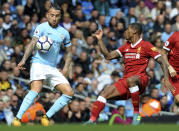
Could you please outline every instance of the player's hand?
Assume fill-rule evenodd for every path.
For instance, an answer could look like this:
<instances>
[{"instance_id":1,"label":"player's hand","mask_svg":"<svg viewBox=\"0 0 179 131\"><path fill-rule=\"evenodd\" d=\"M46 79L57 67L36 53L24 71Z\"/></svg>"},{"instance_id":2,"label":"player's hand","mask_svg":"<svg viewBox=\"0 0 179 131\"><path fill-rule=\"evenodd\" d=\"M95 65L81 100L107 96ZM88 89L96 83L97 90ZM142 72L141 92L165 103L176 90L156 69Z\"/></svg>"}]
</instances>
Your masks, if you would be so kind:
<instances>
[{"instance_id":1,"label":"player's hand","mask_svg":"<svg viewBox=\"0 0 179 131\"><path fill-rule=\"evenodd\" d=\"M98 40L101 40L103 35L103 31L101 30L97 30L94 35Z\"/></svg>"},{"instance_id":2,"label":"player's hand","mask_svg":"<svg viewBox=\"0 0 179 131\"><path fill-rule=\"evenodd\" d=\"M176 90L174 86L170 83L168 79L166 80L165 78L164 82L164 86L167 88L174 94Z\"/></svg>"},{"instance_id":3,"label":"player's hand","mask_svg":"<svg viewBox=\"0 0 179 131\"><path fill-rule=\"evenodd\" d=\"M169 72L171 77L175 77L177 74L175 69L170 65L168 68Z\"/></svg>"},{"instance_id":4,"label":"player's hand","mask_svg":"<svg viewBox=\"0 0 179 131\"><path fill-rule=\"evenodd\" d=\"M25 61L23 60L21 60L17 67L18 67L19 70L25 70L27 68L22 67L25 65Z\"/></svg>"}]
</instances>

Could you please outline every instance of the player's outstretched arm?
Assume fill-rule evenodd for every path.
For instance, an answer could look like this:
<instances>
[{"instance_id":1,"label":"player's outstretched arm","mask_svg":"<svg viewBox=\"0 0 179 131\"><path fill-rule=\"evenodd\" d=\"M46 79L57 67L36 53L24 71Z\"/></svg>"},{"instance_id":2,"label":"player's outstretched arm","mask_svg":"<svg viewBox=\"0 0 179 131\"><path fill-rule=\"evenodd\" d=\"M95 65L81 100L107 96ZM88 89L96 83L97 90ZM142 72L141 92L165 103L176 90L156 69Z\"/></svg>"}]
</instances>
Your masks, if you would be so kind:
<instances>
[{"instance_id":1,"label":"player's outstretched arm","mask_svg":"<svg viewBox=\"0 0 179 131\"><path fill-rule=\"evenodd\" d=\"M175 77L177 75L176 70L172 67L168 61L168 57L166 56L168 56L168 52L164 49L162 49L161 53L163 58L166 63L171 77Z\"/></svg>"},{"instance_id":2,"label":"player's outstretched arm","mask_svg":"<svg viewBox=\"0 0 179 131\"><path fill-rule=\"evenodd\" d=\"M27 46L25 50L25 51L24 55L22 59L18 65L18 67L20 70L24 70L26 68L22 67L24 66L27 59L31 54L34 49L36 44L38 40L38 38L34 37L33 37L31 41Z\"/></svg>"},{"instance_id":3,"label":"player's outstretched arm","mask_svg":"<svg viewBox=\"0 0 179 131\"><path fill-rule=\"evenodd\" d=\"M115 50L116 51L113 51L109 52L106 47L105 47L103 42L102 39L103 31L101 30L97 30L95 34L95 35L98 40L99 45L102 52L105 58L105 59L110 60L120 57L119 53Z\"/></svg>"},{"instance_id":4,"label":"player's outstretched arm","mask_svg":"<svg viewBox=\"0 0 179 131\"><path fill-rule=\"evenodd\" d=\"M164 83L165 87L169 88L171 91L172 92L174 93L175 92L175 88L173 86L169 81L168 75L169 77L169 75L167 67L167 63L165 61L162 57L159 57L155 60L161 65L164 75Z\"/></svg>"}]
</instances>

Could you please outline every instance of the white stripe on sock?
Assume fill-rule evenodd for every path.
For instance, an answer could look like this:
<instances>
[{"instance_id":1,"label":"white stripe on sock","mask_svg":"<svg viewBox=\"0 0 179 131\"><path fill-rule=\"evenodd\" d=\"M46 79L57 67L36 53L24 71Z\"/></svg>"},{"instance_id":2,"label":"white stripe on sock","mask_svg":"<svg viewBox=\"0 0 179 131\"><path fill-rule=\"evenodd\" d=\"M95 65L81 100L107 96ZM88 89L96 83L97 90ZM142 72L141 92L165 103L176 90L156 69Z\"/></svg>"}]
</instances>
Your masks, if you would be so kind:
<instances>
[{"instance_id":1,"label":"white stripe on sock","mask_svg":"<svg viewBox=\"0 0 179 131\"><path fill-rule=\"evenodd\" d=\"M134 93L140 90L139 89L138 85L137 84L136 86L132 87L129 88L130 93Z\"/></svg>"},{"instance_id":2,"label":"white stripe on sock","mask_svg":"<svg viewBox=\"0 0 179 131\"><path fill-rule=\"evenodd\" d=\"M104 97L100 96L96 99L101 102L106 103L106 101L107 101Z\"/></svg>"}]
</instances>

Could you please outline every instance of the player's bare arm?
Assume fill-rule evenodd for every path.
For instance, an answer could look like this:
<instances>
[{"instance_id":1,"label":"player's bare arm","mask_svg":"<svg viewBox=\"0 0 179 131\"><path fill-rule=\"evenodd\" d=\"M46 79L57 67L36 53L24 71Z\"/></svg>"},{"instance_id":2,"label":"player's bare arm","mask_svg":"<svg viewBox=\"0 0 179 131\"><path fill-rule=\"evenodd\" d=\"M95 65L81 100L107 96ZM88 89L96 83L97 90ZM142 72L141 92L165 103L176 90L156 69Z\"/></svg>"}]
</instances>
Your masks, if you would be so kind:
<instances>
[{"instance_id":1,"label":"player's bare arm","mask_svg":"<svg viewBox=\"0 0 179 131\"><path fill-rule=\"evenodd\" d=\"M38 38L34 37L33 36L31 42L27 45L24 55L22 59L18 65L18 67L20 70L24 70L26 68L22 67L24 66L26 61L31 54L34 49L36 44L38 40Z\"/></svg>"},{"instance_id":2,"label":"player's bare arm","mask_svg":"<svg viewBox=\"0 0 179 131\"><path fill-rule=\"evenodd\" d=\"M72 64L72 52L71 54L72 50L71 52L72 47L70 46L71 47L66 47L67 54L64 67L62 71L63 75L67 77L69 73L69 69L71 64Z\"/></svg>"},{"instance_id":3,"label":"player's bare arm","mask_svg":"<svg viewBox=\"0 0 179 131\"><path fill-rule=\"evenodd\" d=\"M120 57L119 53L117 51L113 51L109 52L106 47L105 47L103 42L102 39L103 31L101 30L97 30L95 34L95 35L98 40L99 45L102 52L105 58L105 59L110 60Z\"/></svg>"},{"instance_id":4,"label":"player's bare arm","mask_svg":"<svg viewBox=\"0 0 179 131\"><path fill-rule=\"evenodd\" d=\"M161 57L157 58L156 61L160 64L164 74L164 81L165 87L169 88L172 92L175 92L175 89L169 81L168 76L169 74L168 73L167 64L163 58Z\"/></svg>"},{"instance_id":5,"label":"player's bare arm","mask_svg":"<svg viewBox=\"0 0 179 131\"><path fill-rule=\"evenodd\" d=\"M177 74L175 69L169 64L168 59L168 51L164 49L163 48L161 52L163 59L164 59L166 63L171 77L175 77Z\"/></svg>"}]
</instances>

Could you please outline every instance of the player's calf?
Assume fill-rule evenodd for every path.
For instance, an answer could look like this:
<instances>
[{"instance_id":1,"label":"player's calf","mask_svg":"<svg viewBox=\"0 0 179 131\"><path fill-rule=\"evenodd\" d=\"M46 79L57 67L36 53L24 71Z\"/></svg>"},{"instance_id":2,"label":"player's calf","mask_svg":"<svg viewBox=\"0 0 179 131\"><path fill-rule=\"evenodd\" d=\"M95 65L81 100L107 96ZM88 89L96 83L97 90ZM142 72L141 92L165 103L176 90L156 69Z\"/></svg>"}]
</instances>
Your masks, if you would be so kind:
<instances>
[{"instance_id":1,"label":"player's calf","mask_svg":"<svg viewBox=\"0 0 179 131\"><path fill-rule=\"evenodd\" d=\"M93 105L91 112L91 116L89 122L90 124L90 122L94 123L98 117L100 113L104 108L107 101L107 99L113 98L120 95L117 90L115 86L109 86L105 88L103 88L105 89L101 92L96 101Z\"/></svg>"},{"instance_id":2,"label":"player's calf","mask_svg":"<svg viewBox=\"0 0 179 131\"><path fill-rule=\"evenodd\" d=\"M139 97L140 93L139 90L139 86L138 86L140 82L140 80L138 76L134 76L127 78L127 83L129 88L130 94L131 92L131 97L134 109L134 113L137 114L135 113L139 113Z\"/></svg>"}]
</instances>

